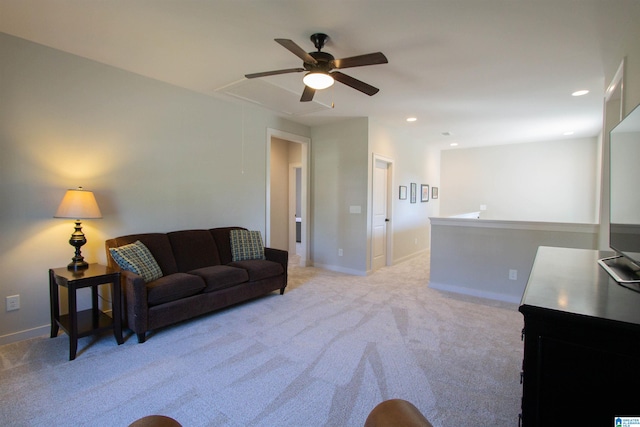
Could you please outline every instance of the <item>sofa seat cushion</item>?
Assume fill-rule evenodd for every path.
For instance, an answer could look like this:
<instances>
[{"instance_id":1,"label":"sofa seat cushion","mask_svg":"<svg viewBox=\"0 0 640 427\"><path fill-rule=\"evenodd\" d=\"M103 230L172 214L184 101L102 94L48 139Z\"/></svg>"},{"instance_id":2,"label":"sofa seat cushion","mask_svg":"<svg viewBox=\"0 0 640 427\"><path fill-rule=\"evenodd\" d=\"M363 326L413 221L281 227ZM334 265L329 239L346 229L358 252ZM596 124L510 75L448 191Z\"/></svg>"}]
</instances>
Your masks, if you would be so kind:
<instances>
[{"instance_id":1,"label":"sofa seat cushion","mask_svg":"<svg viewBox=\"0 0 640 427\"><path fill-rule=\"evenodd\" d=\"M189 274L197 275L205 281L206 285L204 292L209 292L230 287L249 281L249 276L246 270L230 266L216 265L214 266L206 267L190 271Z\"/></svg>"},{"instance_id":2,"label":"sofa seat cushion","mask_svg":"<svg viewBox=\"0 0 640 427\"><path fill-rule=\"evenodd\" d=\"M252 282L277 276L284 274L283 266L279 263L266 260L247 260L243 261L235 261L230 263L229 266L238 267L246 270L249 276L249 280Z\"/></svg>"},{"instance_id":3,"label":"sofa seat cushion","mask_svg":"<svg viewBox=\"0 0 640 427\"><path fill-rule=\"evenodd\" d=\"M149 306L153 306L177 300L194 295L202 291L205 287L205 282L200 276L184 273L175 273L170 275L162 277L146 285L147 289L147 302Z\"/></svg>"}]
</instances>

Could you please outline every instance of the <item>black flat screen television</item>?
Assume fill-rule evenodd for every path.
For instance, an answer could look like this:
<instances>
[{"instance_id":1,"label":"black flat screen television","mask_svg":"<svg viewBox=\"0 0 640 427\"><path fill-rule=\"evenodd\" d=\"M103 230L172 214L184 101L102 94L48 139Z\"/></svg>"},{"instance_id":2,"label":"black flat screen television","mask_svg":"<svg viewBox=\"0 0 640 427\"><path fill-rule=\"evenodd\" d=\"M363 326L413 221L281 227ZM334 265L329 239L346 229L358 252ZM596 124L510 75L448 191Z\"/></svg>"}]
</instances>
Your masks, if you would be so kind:
<instances>
[{"instance_id":1,"label":"black flat screen television","mask_svg":"<svg viewBox=\"0 0 640 427\"><path fill-rule=\"evenodd\" d=\"M619 283L640 291L640 106L638 106L619 123L610 133L610 221L609 234L610 248L615 251L616 256L599 260L599 264Z\"/></svg>"}]
</instances>

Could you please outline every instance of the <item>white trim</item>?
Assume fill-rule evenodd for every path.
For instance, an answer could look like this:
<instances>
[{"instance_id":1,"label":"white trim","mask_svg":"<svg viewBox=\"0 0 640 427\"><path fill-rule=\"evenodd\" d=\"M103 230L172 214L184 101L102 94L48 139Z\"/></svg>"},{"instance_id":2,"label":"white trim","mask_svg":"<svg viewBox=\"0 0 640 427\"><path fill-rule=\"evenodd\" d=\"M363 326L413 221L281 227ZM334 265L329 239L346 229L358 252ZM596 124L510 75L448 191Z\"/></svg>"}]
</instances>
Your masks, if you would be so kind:
<instances>
[{"instance_id":1,"label":"white trim","mask_svg":"<svg viewBox=\"0 0 640 427\"><path fill-rule=\"evenodd\" d=\"M334 265L326 264L313 264L314 267L341 273L357 276L366 276L369 274L365 271L359 270Z\"/></svg>"},{"instance_id":2,"label":"white trim","mask_svg":"<svg viewBox=\"0 0 640 427\"><path fill-rule=\"evenodd\" d=\"M3 345L25 340L38 337L50 335L50 325L45 325L38 327L16 332L0 336L0 345Z\"/></svg>"},{"instance_id":3,"label":"white trim","mask_svg":"<svg viewBox=\"0 0 640 427\"><path fill-rule=\"evenodd\" d=\"M309 259L310 249L310 197L311 193L310 184L311 169L310 171L311 140L310 138L271 128L267 128L266 142L266 178L265 183L266 187L265 192L265 245L270 246L270 173L271 141L273 137L292 142L301 144L302 181L301 202L301 208L302 226L301 233L304 246L305 244L304 252L306 259L300 261L306 265L310 265Z\"/></svg>"},{"instance_id":4,"label":"white trim","mask_svg":"<svg viewBox=\"0 0 640 427\"><path fill-rule=\"evenodd\" d=\"M512 303L520 303L522 297L486 291L460 286L430 282L428 286L429 288L441 291L451 292L461 294L488 299Z\"/></svg>"},{"instance_id":5,"label":"white trim","mask_svg":"<svg viewBox=\"0 0 640 427\"><path fill-rule=\"evenodd\" d=\"M373 247L374 243L373 238L373 229L374 225L373 216L373 193L377 189L373 188L375 170L377 161L387 163L387 217L389 220L387 224L386 237L386 254L385 265L389 266L393 265L393 202L394 160L375 153L372 154L371 188L371 197L369 203L370 242L370 256L369 265L372 272L373 270L373 262L374 252Z\"/></svg>"},{"instance_id":6,"label":"white trim","mask_svg":"<svg viewBox=\"0 0 640 427\"><path fill-rule=\"evenodd\" d=\"M624 57L621 62L611 82L607 88L605 92L605 107L607 102L611 99L611 97L619 86L620 92L620 113L619 122L624 118L624 73L625 69L626 57Z\"/></svg>"},{"instance_id":7,"label":"white trim","mask_svg":"<svg viewBox=\"0 0 640 427\"><path fill-rule=\"evenodd\" d=\"M302 169L302 162L288 163L288 172L289 192L288 196L289 204L289 218L288 225L289 239L288 244L290 255L292 252L292 248L295 249L297 243L296 238L296 234L297 223L291 220L295 215L297 198L296 195L296 169ZM296 253L296 255L304 255L301 259L306 259L306 254L304 254L304 249L302 249L303 254ZM302 218L302 211L301 213L300 212ZM302 182L300 184L302 187Z\"/></svg>"},{"instance_id":8,"label":"white trim","mask_svg":"<svg viewBox=\"0 0 640 427\"><path fill-rule=\"evenodd\" d=\"M425 256L428 259L430 256L430 249L423 249L403 257L399 258L395 260L394 265L416 258Z\"/></svg>"},{"instance_id":9,"label":"white trim","mask_svg":"<svg viewBox=\"0 0 640 427\"><path fill-rule=\"evenodd\" d=\"M496 220L463 218L438 217L430 217L431 225L458 226L478 228L493 228L542 231L590 233L597 233L599 228L599 224L575 223L542 222L524 221L514 221Z\"/></svg>"}]
</instances>

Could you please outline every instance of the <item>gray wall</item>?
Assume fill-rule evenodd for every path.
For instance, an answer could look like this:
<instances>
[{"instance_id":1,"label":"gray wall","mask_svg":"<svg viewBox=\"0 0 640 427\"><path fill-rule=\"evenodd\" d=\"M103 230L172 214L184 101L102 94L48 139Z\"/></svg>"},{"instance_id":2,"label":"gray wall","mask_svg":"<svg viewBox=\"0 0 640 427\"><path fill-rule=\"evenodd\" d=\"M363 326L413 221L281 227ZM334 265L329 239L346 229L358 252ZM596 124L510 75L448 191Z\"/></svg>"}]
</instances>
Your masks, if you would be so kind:
<instances>
[{"instance_id":1,"label":"gray wall","mask_svg":"<svg viewBox=\"0 0 640 427\"><path fill-rule=\"evenodd\" d=\"M279 118L263 109L231 104L9 36L0 33L0 199L0 297L17 294L21 296L21 310L8 312L0 308L0 342L13 340L12 333L22 337L45 333L49 324L48 268L66 266L74 253L67 241L73 230L73 221L52 218L66 189L81 186L94 192L104 219L83 221L83 228L88 240L82 251L88 262L105 262L104 241L108 238L129 233L239 225L265 232L266 186L266 129L271 128L308 137L311 129Z\"/></svg>"},{"instance_id":2,"label":"gray wall","mask_svg":"<svg viewBox=\"0 0 640 427\"><path fill-rule=\"evenodd\" d=\"M343 121L337 124L314 127L312 133L311 156L313 160L313 167L311 172L312 198L311 204L312 216L312 230L311 255L314 265L348 273L361 275L367 273L367 230L368 204L368 118L357 118ZM350 213L350 206L361 206L360 213ZM343 249L343 256L338 256L338 249Z\"/></svg>"},{"instance_id":3,"label":"gray wall","mask_svg":"<svg viewBox=\"0 0 640 427\"><path fill-rule=\"evenodd\" d=\"M456 292L517 303L521 298L530 273L538 246L549 246L596 249L598 228L596 224L576 224L540 222L505 221L474 219L440 218L432 218L432 244L429 288ZM510 269L515 271L515 277L510 277Z\"/></svg>"}]
</instances>

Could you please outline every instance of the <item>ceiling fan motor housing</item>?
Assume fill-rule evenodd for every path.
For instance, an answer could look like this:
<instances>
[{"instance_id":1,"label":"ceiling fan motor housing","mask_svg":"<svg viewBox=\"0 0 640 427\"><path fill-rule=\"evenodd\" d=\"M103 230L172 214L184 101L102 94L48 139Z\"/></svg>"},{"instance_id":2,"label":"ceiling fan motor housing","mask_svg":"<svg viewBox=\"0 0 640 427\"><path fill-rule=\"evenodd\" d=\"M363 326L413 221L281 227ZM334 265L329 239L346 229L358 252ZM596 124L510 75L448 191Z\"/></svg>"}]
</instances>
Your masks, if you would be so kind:
<instances>
[{"instance_id":1,"label":"ceiling fan motor housing","mask_svg":"<svg viewBox=\"0 0 640 427\"><path fill-rule=\"evenodd\" d=\"M309 71L318 71L329 72L332 68L332 61L334 60L334 56L328 53L322 52L309 52L309 55L313 57L317 62L317 64L308 63L306 62L302 65Z\"/></svg>"}]
</instances>

